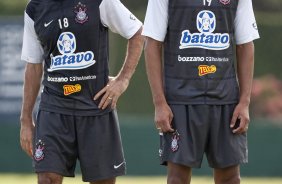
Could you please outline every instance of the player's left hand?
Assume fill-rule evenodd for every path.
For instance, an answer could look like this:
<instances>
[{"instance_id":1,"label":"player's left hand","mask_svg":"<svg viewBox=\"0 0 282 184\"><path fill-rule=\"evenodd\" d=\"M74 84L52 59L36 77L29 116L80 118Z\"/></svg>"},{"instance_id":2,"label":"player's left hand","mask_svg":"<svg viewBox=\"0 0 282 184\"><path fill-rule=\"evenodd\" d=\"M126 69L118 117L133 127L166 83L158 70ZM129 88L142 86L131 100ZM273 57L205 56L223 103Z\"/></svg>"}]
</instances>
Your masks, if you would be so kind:
<instances>
[{"instance_id":1,"label":"player's left hand","mask_svg":"<svg viewBox=\"0 0 282 184\"><path fill-rule=\"evenodd\" d=\"M102 98L98 106L99 108L104 109L108 106L109 106L110 104L112 109L116 108L116 105L118 100L121 95L127 88L129 84L129 80L127 79L122 79L118 77L109 77L109 81L107 85L95 95L94 100L96 100L101 97L103 97Z\"/></svg>"},{"instance_id":2,"label":"player's left hand","mask_svg":"<svg viewBox=\"0 0 282 184\"><path fill-rule=\"evenodd\" d=\"M230 128L234 129L231 131L235 134L241 134L245 132L247 132L250 120L249 113L249 105L246 105L242 103L239 103L236 107L233 113L233 116L230 124ZM237 126L236 124L236 120L238 124Z\"/></svg>"}]
</instances>

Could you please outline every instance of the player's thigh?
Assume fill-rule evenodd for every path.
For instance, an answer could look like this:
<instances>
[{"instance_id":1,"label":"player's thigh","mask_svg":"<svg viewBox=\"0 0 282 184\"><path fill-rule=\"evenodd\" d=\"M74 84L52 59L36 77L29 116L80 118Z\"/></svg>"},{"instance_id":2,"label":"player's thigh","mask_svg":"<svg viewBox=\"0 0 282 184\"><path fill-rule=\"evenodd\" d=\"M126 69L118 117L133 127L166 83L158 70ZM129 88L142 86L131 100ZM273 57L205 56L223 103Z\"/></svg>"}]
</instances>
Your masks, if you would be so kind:
<instances>
[{"instance_id":1,"label":"player's thigh","mask_svg":"<svg viewBox=\"0 0 282 184\"><path fill-rule=\"evenodd\" d=\"M236 104L227 104L225 105L211 105L209 109L210 109L209 113L210 123L210 128L207 147L206 149L206 153L209 165L213 168L225 168L236 165L242 164L248 162L247 133L239 134L235 134L232 132L232 128L230 128L230 124L232 117Z\"/></svg>"},{"instance_id":2,"label":"player's thigh","mask_svg":"<svg viewBox=\"0 0 282 184\"><path fill-rule=\"evenodd\" d=\"M160 134L161 141L160 142L160 159L162 165L167 165L167 162L177 163L188 167L195 168L199 168L201 165L205 149L205 145L207 144L207 138L209 126L206 120L208 116L206 116L208 108L203 105L169 105L174 115L172 122L173 129L177 132L171 133L166 133Z\"/></svg>"},{"instance_id":3,"label":"player's thigh","mask_svg":"<svg viewBox=\"0 0 282 184\"><path fill-rule=\"evenodd\" d=\"M63 178L64 177L58 174L54 173L41 172L43 173L39 173L37 174L38 176L38 184L62 184Z\"/></svg>"},{"instance_id":4,"label":"player's thigh","mask_svg":"<svg viewBox=\"0 0 282 184\"><path fill-rule=\"evenodd\" d=\"M167 163L168 174L167 183L170 184L189 184L191 180L191 177L192 173L191 168L186 166L177 164L170 162Z\"/></svg>"},{"instance_id":5,"label":"player's thigh","mask_svg":"<svg viewBox=\"0 0 282 184\"><path fill-rule=\"evenodd\" d=\"M57 173L63 176L73 177L76 163L77 155L77 146L75 137L76 133L74 129L73 118L72 116L65 115L57 113L50 112L39 110L38 114L35 127L36 129L34 137L34 149L33 164L36 173Z\"/></svg>"},{"instance_id":6,"label":"player's thigh","mask_svg":"<svg viewBox=\"0 0 282 184\"><path fill-rule=\"evenodd\" d=\"M89 117L76 117L77 142L78 144L78 152L83 181L88 182L93 182L107 180L125 174L126 164L124 157L123 152L118 120L116 112L112 110L112 112L104 114L99 116Z\"/></svg>"},{"instance_id":7,"label":"player's thigh","mask_svg":"<svg viewBox=\"0 0 282 184\"><path fill-rule=\"evenodd\" d=\"M239 184L240 182L240 166L238 165L234 165L236 166L232 166L224 168L220 168L214 169L214 178L215 184Z\"/></svg>"}]
</instances>

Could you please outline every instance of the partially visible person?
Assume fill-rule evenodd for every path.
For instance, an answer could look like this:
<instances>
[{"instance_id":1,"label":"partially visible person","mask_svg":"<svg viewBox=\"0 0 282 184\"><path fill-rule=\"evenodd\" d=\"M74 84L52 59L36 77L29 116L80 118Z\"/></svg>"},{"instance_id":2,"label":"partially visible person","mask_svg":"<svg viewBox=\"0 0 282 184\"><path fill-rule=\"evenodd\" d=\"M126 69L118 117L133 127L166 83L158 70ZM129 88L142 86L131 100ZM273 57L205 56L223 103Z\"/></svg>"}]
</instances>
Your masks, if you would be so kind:
<instances>
[{"instance_id":1,"label":"partially visible person","mask_svg":"<svg viewBox=\"0 0 282 184\"><path fill-rule=\"evenodd\" d=\"M120 95L125 91L134 72L141 54L143 45L143 37L141 36L142 24L119 0L99 0L95 1L89 0L74 1L66 0L31 0L26 7L22 54L22 60L26 61L23 102L21 116L20 142L23 149L33 160L35 171L38 176L38 184L61 184L64 176L73 177L77 160L79 160L84 181L94 184L114 184L116 177L125 174L126 163L124 158L117 115L115 108ZM119 34L129 41L123 66L115 77L109 77L109 70L108 66L109 56L108 29ZM40 88L42 76L43 90L36 120L31 119L35 103Z\"/></svg>"},{"instance_id":2,"label":"partially visible person","mask_svg":"<svg viewBox=\"0 0 282 184\"><path fill-rule=\"evenodd\" d=\"M149 0L144 26L143 35L147 37L145 48L146 66L155 108L155 118L156 126L160 133L161 144L159 151L162 165L167 165L168 173L167 184L185 184L190 183L193 168L200 168L204 154L206 154L209 165L214 170L214 180L216 184L240 184L240 164L247 163L248 159L247 139L246 134L249 123L249 108L254 66L254 47L253 40L259 38L251 0L205 0L197 1L175 0ZM235 57L237 62L237 70L235 70Z\"/></svg>"}]
</instances>

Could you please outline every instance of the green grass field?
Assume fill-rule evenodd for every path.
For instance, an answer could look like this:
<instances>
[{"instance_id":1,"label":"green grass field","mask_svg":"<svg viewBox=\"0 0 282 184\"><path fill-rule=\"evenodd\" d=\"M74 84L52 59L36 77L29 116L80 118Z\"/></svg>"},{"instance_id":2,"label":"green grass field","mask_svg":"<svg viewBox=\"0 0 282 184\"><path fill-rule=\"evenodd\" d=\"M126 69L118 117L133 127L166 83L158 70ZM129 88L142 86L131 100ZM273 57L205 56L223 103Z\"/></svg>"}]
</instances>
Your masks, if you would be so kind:
<instances>
[{"instance_id":1,"label":"green grass field","mask_svg":"<svg viewBox=\"0 0 282 184\"><path fill-rule=\"evenodd\" d=\"M150 183L157 184L165 184L167 179L163 176L152 176L144 177L146 176L140 177L127 176L125 177L119 177L117 180L117 184L152 184ZM34 175L20 174L0 174L0 183L15 184L20 184L25 183L32 184L36 184L36 176ZM264 184L268 183L275 184L281 184L282 182L282 178L242 178L242 180L241 184ZM213 182L212 178L208 177L204 177L196 176L192 178L192 184L212 184ZM84 184L81 180L81 176L77 174L76 178L65 178L64 180L64 184Z\"/></svg>"}]
</instances>

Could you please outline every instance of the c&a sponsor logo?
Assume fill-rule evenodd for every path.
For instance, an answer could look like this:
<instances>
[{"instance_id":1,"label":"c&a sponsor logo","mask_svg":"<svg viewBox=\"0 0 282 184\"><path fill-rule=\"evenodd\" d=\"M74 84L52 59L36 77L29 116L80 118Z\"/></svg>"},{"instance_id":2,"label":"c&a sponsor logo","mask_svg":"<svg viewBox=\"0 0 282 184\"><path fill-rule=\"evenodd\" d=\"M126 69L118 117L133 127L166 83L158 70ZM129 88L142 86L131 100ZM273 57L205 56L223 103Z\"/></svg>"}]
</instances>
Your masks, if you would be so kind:
<instances>
[{"instance_id":1,"label":"c&a sponsor logo","mask_svg":"<svg viewBox=\"0 0 282 184\"><path fill-rule=\"evenodd\" d=\"M47 70L50 72L57 70L76 70L86 68L96 63L94 59L94 54L92 51L88 51L84 52L74 53L76 49L76 39L73 33L69 32L63 32L59 37L57 43L57 47L59 51L62 55L58 55L56 56L51 55L51 64L49 69Z\"/></svg>"},{"instance_id":2,"label":"c&a sponsor logo","mask_svg":"<svg viewBox=\"0 0 282 184\"><path fill-rule=\"evenodd\" d=\"M228 33L212 33L215 31L216 25L216 18L215 14L211 11L207 10L203 10L198 13L196 22L199 33L192 33L191 34L189 30L183 30L179 48L181 49L192 48L200 48L212 50L223 50L229 48L230 44L230 40L229 35Z\"/></svg>"},{"instance_id":3,"label":"c&a sponsor logo","mask_svg":"<svg viewBox=\"0 0 282 184\"><path fill-rule=\"evenodd\" d=\"M198 68L199 72L199 76L203 76L208 74L215 73L217 68L216 67L215 65L207 66L209 65L199 65Z\"/></svg>"},{"instance_id":4,"label":"c&a sponsor logo","mask_svg":"<svg viewBox=\"0 0 282 184\"><path fill-rule=\"evenodd\" d=\"M75 84L77 85L64 85L63 87L64 91L64 95L67 96L71 94L76 93L81 91L81 85L79 84Z\"/></svg>"}]
</instances>

